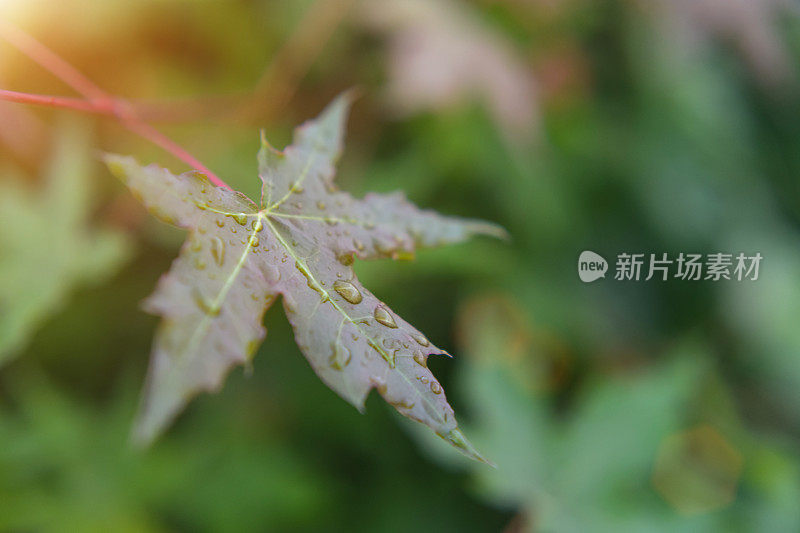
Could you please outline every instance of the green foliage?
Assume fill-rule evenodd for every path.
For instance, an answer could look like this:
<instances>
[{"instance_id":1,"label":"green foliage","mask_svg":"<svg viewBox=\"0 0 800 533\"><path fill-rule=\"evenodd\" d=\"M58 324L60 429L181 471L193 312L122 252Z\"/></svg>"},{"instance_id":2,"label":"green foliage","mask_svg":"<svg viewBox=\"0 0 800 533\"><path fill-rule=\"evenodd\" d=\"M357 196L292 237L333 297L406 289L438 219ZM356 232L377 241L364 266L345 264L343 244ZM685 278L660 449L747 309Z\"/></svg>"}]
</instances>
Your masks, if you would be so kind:
<instances>
[{"instance_id":1,"label":"green foliage","mask_svg":"<svg viewBox=\"0 0 800 533\"><path fill-rule=\"evenodd\" d=\"M413 431L441 462L472 471L478 494L497 505L521 510L526 530L567 532L674 531L761 531L768 523L782 532L800 529L800 512L785 505L800 496L800 461L797 456L749 433L726 407L712 414L692 411L707 401L729 402L728 392L708 380L713 374L701 348L689 342L673 350L668 363L637 371L624 371L585 383L568 407L558 412L552 404L552 356L533 335L533 327L518 306L501 297L478 298L465 308L460 325L467 360L460 370L458 385L468 394L474 419L466 426L480 447L496 460L497 469L474 469L470 463L456 464L427 435ZM669 443L686 426L700 427L698 440L684 452L669 449ZM739 483L740 453L748 465ZM729 507L737 490L742 501ZM714 429L701 423L719 427L730 443ZM662 498L674 503L679 513L667 506ZM707 508L682 507L705 503Z\"/></svg>"},{"instance_id":2,"label":"green foliage","mask_svg":"<svg viewBox=\"0 0 800 533\"><path fill-rule=\"evenodd\" d=\"M169 441L147 454L137 453L126 444L135 391L127 380L116 385L113 399L101 409L70 398L37 373L16 374L19 385L12 388L10 397L21 406L17 413L7 409L0 410L0 441L7 443L0 451L0 529L6 531L29 530L58 531L104 531L111 523L117 531L166 531L158 509L168 509L175 522L193 528L211 528L221 531L240 531L261 520L281 527L299 513L324 508L323 493L314 475L286 445L274 439L239 440L224 416L209 416L191 437ZM240 493L223 507L215 500L234 484ZM183 489L188 484L194 488L187 496ZM205 446L192 446L202 441Z\"/></svg>"}]
</instances>

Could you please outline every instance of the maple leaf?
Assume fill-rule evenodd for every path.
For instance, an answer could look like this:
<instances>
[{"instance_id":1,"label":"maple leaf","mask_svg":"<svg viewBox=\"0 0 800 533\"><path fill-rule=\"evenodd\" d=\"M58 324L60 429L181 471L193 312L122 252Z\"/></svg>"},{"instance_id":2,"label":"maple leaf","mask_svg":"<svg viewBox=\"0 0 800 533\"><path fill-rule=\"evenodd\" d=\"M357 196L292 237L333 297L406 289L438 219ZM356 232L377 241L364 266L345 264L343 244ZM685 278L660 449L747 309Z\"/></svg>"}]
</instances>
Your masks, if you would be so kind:
<instances>
[{"instance_id":1,"label":"maple leaf","mask_svg":"<svg viewBox=\"0 0 800 533\"><path fill-rule=\"evenodd\" d=\"M440 384L427 367L427 355L444 353L360 284L352 268L353 259L409 256L416 248L460 241L473 234L503 235L503 229L489 223L445 217L417 209L400 194L369 194L359 201L333 185L334 166L342 148L343 129L349 105L347 96L340 96L318 118L296 129L293 144L278 152L263 139L258 158L262 190L260 207L241 193L213 186L203 174L191 172L176 176L154 165L141 167L130 157L107 155L106 162L155 216L191 232L179 255L144 308L163 317L154 346L144 401L134 432L134 439L143 445L153 440L198 390L217 390L231 366L247 363L266 334L261 320L267 308L281 295L286 314L294 330L296 342L321 380L360 410L373 387L402 414L428 426L467 455L483 460L461 433Z\"/></svg>"},{"instance_id":2,"label":"maple leaf","mask_svg":"<svg viewBox=\"0 0 800 533\"><path fill-rule=\"evenodd\" d=\"M127 256L127 243L122 234L108 230L90 231L86 224L91 209L89 177L92 159L87 149L89 145L85 129L70 122L62 126L53 159L48 168L43 189L35 192L21 185L20 180L8 180L0 184L0 365L9 361L23 349L39 324L63 302L75 285L98 282L118 268Z\"/></svg>"}]
</instances>

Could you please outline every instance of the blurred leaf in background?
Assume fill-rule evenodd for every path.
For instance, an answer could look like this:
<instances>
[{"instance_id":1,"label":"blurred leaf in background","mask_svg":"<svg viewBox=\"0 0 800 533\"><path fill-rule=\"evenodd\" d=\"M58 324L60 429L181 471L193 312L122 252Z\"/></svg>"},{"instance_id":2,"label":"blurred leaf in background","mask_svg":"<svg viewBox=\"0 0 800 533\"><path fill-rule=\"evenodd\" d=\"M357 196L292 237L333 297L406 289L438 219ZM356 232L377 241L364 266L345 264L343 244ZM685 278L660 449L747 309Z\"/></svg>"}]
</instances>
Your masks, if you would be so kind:
<instances>
[{"instance_id":1,"label":"blurred leaf in background","mask_svg":"<svg viewBox=\"0 0 800 533\"><path fill-rule=\"evenodd\" d=\"M92 204L92 163L87 125L70 122L61 127L57 135L57 145L43 183L38 187L29 187L14 178L0 181L0 365L24 349L29 338L49 314L62 305L76 286L89 283L101 283L118 270L129 254L127 241L120 233L109 230L96 230L90 227Z\"/></svg>"},{"instance_id":2,"label":"blurred leaf in background","mask_svg":"<svg viewBox=\"0 0 800 533\"><path fill-rule=\"evenodd\" d=\"M387 104L404 114L422 110L445 109L466 101L480 101L486 105L494 118L511 139L517 140L529 138L536 127L537 111L536 92L531 74L503 35L492 31L466 5L448 0L406 0L399 2L387 2L383 0L362 1L362 16L368 28L373 28L385 34L389 42L385 64L388 71Z\"/></svg>"},{"instance_id":3,"label":"blurred leaf in background","mask_svg":"<svg viewBox=\"0 0 800 533\"><path fill-rule=\"evenodd\" d=\"M497 463L497 470L473 468L469 463L456 464L444 454L440 444L414 429L413 433L430 448L428 452L448 465L473 470L477 492L493 504L521 509L520 525L527 531L761 531L767 524L779 531L792 531L800 527L800 512L786 506L800 494L800 464L797 454L771 440L757 437L743 428L737 415L724 409L706 412L710 404L728 401L728 391L707 389L712 370L701 345L689 342L672 350L671 362L653 368L619 371L584 383L566 406L559 398L560 390L551 391L559 360L512 299L502 296L483 296L465 304L458 329L466 358L457 382L469 395L474 417L468 429Z\"/></svg>"}]
</instances>

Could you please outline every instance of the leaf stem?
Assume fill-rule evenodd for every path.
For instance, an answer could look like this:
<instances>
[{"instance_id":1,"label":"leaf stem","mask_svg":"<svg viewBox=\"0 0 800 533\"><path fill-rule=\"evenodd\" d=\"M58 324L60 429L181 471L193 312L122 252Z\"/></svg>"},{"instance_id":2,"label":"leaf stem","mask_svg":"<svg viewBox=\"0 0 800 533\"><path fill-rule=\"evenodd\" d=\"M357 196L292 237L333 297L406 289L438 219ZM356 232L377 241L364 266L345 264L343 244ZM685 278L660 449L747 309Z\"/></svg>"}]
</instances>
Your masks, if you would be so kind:
<instances>
[{"instance_id":1,"label":"leaf stem","mask_svg":"<svg viewBox=\"0 0 800 533\"><path fill-rule=\"evenodd\" d=\"M25 55L82 95L85 99L30 94L0 89L0 99L12 102L68 109L111 116L115 118L130 131L153 143L207 176L211 182L220 187L231 189L229 185L178 144L142 120L138 115L132 105L107 93L52 51L23 31L5 22L0 21L0 36Z\"/></svg>"},{"instance_id":2,"label":"leaf stem","mask_svg":"<svg viewBox=\"0 0 800 533\"><path fill-rule=\"evenodd\" d=\"M249 101L240 111L240 116L249 116L264 117L276 111L288 102L296 91L298 83L307 72L341 23L349 13L356 0L316 0L306 11L301 20L288 39L276 53L260 77Z\"/></svg>"},{"instance_id":3,"label":"leaf stem","mask_svg":"<svg viewBox=\"0 0 800 533\"><path fill-rule=\"evenodd\" d=\"M20 29L0 19L0 37L16 48L25 55L68 85L85 98L91 101L107 99L109 95L71 65L34 38Z\"/></svg>"},{"instance_id":4,"label":"leaf stem","mask_svg":"<svg viewBox=\"0 0 800 533\"><path fill-rule=\"evenodd\" d=\"M63 108L86 112L104 114L109 114L107 110L99 108L96 104L80 98L72 98L32 94L0 89L0 99L11 102L28 104L59 108Z\"/></svg>"}]
</instances>

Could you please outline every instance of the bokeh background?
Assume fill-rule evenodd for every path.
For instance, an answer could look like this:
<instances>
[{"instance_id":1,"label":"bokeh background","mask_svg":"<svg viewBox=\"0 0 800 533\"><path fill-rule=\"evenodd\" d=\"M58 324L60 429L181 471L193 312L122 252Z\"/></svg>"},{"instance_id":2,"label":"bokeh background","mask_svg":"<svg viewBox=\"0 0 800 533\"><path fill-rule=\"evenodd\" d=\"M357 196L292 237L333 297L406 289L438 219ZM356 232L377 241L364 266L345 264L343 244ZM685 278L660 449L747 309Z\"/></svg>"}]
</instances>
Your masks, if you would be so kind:
<instances>
[{"instance_id":1,"label":"bokeh background","mask_svg":"<svg viewBox=\"0 0 800 533\"><path fill-rule=\"evenodd\" d=\"M498 468L465 460L425 429L404 420L373 394L363 416L320 383L298 350L279 305L267 314L268 335L251 368L234 370L220 394L199 396L162 439L144 453L127 443L157 321L137 307L178 252L183 233L153 220L96 159L100 150L130 154L183 172L185 165L106 119L0 102L0 423L0 531L535 531L547 532L800 531L800 45L800 9L790 0L367 0L238 1L0 0L0 16L35 36L108 91L134 102L140 112L235 187L255 197L259 127L277 147L289 141L293 126L315 115L342 89L359 88L337 181L353 194L401 189L420 206L501 223L512 235L510 243L486 239L419 253L415 261L360 263L355 267L364 284L455 358L431 360L467 435ZM612 260L619 253L760 252L764 257L757 282L579 282L576 257L587 248ZM6 43L0 41L0 88L71 96L69 89Z\"/></svg>"}]
</instances>

